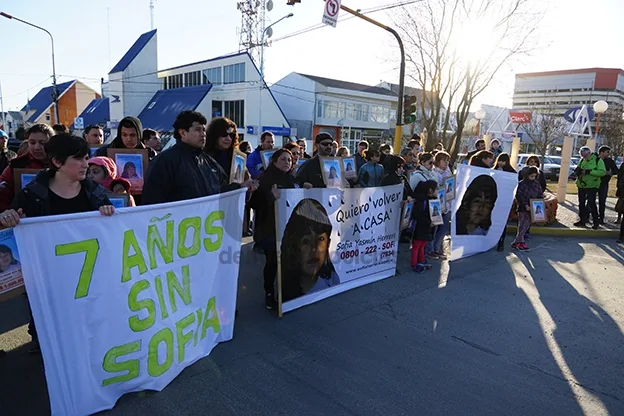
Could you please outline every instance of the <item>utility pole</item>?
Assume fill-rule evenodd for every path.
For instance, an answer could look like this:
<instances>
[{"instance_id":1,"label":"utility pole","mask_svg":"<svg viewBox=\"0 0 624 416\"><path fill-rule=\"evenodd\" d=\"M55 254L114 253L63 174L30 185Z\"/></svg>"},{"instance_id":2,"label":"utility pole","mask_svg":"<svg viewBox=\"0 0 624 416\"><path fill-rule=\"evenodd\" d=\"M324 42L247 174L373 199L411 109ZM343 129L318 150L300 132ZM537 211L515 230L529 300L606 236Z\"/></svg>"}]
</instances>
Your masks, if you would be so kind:
<instances>
[{"instance_id":1,"label":"utility pole","mask_svg":"<svg viewBox=\"0 0 624 416\"><path fill-rule=\"evenodd\" d=\"M397 154L400 152L402 144L402 130L403 122L402 118L403 108L404 84L405 70L405 53L402 41L398 33L393 29L377 21L341 4L339 8L351 14L377 26L391 33L396 39L399 45L401 55L399 87L397 107L397 120L395 130L394 145L394 149ZM297 3L301 3L301 0L287 0L287 5L293 6Z\"/></svg>"}]
</instances>

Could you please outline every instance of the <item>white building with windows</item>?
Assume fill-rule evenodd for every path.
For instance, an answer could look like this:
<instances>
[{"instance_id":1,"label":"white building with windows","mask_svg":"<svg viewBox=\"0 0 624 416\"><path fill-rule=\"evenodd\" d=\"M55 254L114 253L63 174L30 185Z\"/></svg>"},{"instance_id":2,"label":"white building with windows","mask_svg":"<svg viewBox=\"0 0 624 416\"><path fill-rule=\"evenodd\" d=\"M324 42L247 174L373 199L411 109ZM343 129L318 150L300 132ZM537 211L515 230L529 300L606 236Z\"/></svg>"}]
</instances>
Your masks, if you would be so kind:
<instances>
[{"instance_id":1,"label":"white building with windows","mask_svg":"<svg viewBox=\"0 0 624 416\"><path fill-rule=\"evenodd\" d=\"M356 151L357 143L362 140L377 142L381 140L390 141L396 121L396 111L397 95L389 89L344 81L297 73L292 73L270 86L270 88L278 104L284 111L291 126L297 128L298 136L312 140L320 132L330 133L340 144L349 148L352 153Z\"/></svg>"},{"instance_id":2,"label":"white building with windows","mask_svg":"<svg viewBox=\"0 0 624 416\"><path fill-rule=\"evenodd\" d=\"M197 110L209 119L220 116L228 117L237 124L240 140L248 140L255 146L262 131L271 131L275 134L277 143L295 134L268 87L262 88L258 69L247 51L157 71L157 43L156 29L141 36L122 58L109 75L109 82L103 85L103 94L110 97L110 115L112 127L125 116L138 116L145 128L151 128L166 136L172 132L172 125L177 115L184 110Z\"/></svg>"}]
</instances>

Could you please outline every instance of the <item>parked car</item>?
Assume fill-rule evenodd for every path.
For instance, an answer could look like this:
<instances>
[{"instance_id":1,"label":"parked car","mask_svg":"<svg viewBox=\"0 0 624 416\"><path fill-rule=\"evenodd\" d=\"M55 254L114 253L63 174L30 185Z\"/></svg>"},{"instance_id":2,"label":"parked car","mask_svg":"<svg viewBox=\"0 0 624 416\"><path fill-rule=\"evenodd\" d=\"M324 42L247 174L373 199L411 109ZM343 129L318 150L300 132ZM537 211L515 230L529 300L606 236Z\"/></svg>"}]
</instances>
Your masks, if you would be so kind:
<instances>
[{"instance_id":1,"label":"parked car","mask_svg":"<svg viewBox=\"0 0 624 416\"><path fill-rule=\"evenodd\" d=\"M573 157L572 159L571 157L570 164L568 171L568 178L574 178L574 171L577 165L578 161L579 160L575 161ZM561 156L548 156L546 157L552 161L552 162L561 166L562 160Z\"/></svg>"},{"instance_id":2,"label":"parked car","mask_svg":"<svg viewBox=\"0 0 624 416\"><path fill-rule=\"evenodd\" d=\"M540 160L540 165L546 180L556 180L559 178L560 170L560 164L557 163L548 156L544 157L538 156ZM526 160L532 155L528 154L520 154L518 157L518 170L520 170L526 166Z\"/></svg>"}]
</instances>

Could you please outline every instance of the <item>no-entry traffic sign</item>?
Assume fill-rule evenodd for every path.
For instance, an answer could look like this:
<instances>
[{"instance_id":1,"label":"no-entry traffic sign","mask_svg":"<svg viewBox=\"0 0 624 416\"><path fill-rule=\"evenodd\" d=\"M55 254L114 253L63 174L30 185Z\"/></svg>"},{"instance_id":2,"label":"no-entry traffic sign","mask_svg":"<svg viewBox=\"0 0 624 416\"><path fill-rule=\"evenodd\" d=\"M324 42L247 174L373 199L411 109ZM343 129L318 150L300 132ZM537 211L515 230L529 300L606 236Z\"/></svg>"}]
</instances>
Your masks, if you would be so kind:
<instances>
[{"instance_id":1,"label":"no-entry traffic sign","mask_svg":"<svg viewBox=\"0 0 624 416\"><path fill-rule=\"evenodd\" d=\"M338 13L340 9L341 0L326 0L322 22L323 23L331 26L336 28L338 17Z\"/></svg>"}]
</instances>

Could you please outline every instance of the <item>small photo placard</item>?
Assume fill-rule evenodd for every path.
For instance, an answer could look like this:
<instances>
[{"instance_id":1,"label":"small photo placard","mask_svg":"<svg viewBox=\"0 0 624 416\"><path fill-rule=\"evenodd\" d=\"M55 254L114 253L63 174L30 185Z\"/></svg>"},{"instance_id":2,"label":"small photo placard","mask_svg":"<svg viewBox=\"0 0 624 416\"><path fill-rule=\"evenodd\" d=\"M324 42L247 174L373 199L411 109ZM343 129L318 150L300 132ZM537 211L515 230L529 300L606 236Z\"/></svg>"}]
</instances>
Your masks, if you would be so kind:
<instances>
[{"instance_id":1,"label":"small photo placard","mask_svg":"<svg viewBox=\"0 0 624 416\"><path fill-rule=\"evenodd\" d=\"M441 202L437 199L429 199L429 209L431 221L433 225L443 225L442 210Z\"/></svg>"},{"instance_id":2,"label":"small photo placard","mask_svg":"<svg viewBox=\"0 0 624 416\"><path fill-rule=\"evenodd\" d=\"M347 181L345 177L341 158L333 157L320 157L319 161L321 165L321 170L323 178L325 184L328 188L332 188L347 187Z\"/></svg>"},{"instance_id":3,"label":"small photo placard","mask_svg":"<svg viewBox=\"0 0 624 416\"><path fill-rule=\"evenodd\" d=\"M14 169L14 179L15 193L17 193L25 187L34 180L37 175L41 170L39 169Z\"/></svg>"},{"instance_id":4,"label":"small photo placard","mask_svg":"<svg viewBox=\"0 0 624 416\"><path fill-rule=\"evenodd\" d=\"M120 208L125 208L130 206L129 201L129 196L128 194L124 194L109 193L108 198L113 206L117 209Z\"/></svg>"},{"instance_id":5,"label":"small photo placard","mask_svg":"<svg viewBox=\"0 0 624 416\"><path fill-rule=\"evenodd\" d=\"M546 207L544 199L530 199L531 215L531 221L534 223L546 223L547 221Z\"/></svg>"},{"instance_id":6,"label":"small photo placard","mask_svg":"<svg viewBox=\"0 0 624 416\"><path fill-rule=\"evenodd\" d=\"M455 199L456 193L456 177L454 174L453 176L446 178L444 182L445 196L445 201L447 202Z\"/></svg>"},{"instance_id":7,"label":"small photo placard","mask_svg":"<svg viewBox=\"0 0 624 416\"><path fill-rule=\"evenodd\" d=\"M245 173L246 161L247 156L242 152L234 151L232 157L230 176L230 183L234 183L241 184L244 182Z\"/></svg>"},{"instance_id":8,"label":"small photo placard","mask_svg":"<svg viewBox=\"0 0 624 416\"><path fill-rule=\"evenodd\" d=\"M271 149L269 150L265 150L260 152L261 157L262 161L263 167L266 171L271 162L271 158L275 152L280 149Z\"/></svg>"},{"instance_id":9,"label":"small photo placard","mask_svg":"<svg viewBox=\"0 0 624 416\"><path fill-rule=\"evenodd\" d=\"M304 163L307 162L308 159L299 159L294 167L294 172L297 173L297 172Z\"/></svg>"},{"instance_id":10,"label":"small photo placard","mask_svg":"<svg viewBox=\"0 0 624 416\"><path fill-rule=\"evenodd\" d=\"M351 157L344 157L342 158L342 162L344 173L345 178L348 179L357 179L358 173L356 169L356 166L355 157L349 156Z\"/></svg>"},{"instance_id":11,"label":"small photo placard","mask_svg":"<svg viewBox=\"0 0 624 416\"><path fill-rule=\"evenodd\" d=\"M446 191L445 187L440 187L439 189L438 187L437 194L438 200L441 202L442 210L443 213L446 213L446 199L445 194L446 196Z\"/></svg>"},{"instance_id":12,"label":"small photo placard","mask_svg":"<svg viewBox=\"0 0 624 416\"><path fill-rule=\"evenodd\" d=\"M401 231L402 231L409 228L409 226L414 205L414 201L403 201L402 204L403 205L402 210Z\"/></svg>"},{"instance_id":13,"label":"small photo placard","mask_svg":"<svg viewBox=\"0 0 624 416\"><path fill-rule=\"evenodd\" d=\"M117 172L119 177L126 179L131 183L131 194L141 194L144 183L144 179L147 171L148 159L148 149L123 149L109 148L107 151L108 157L115 161L117 168Z\"/></svg>"},{"instance_id":14,"label":"small photo placard","mask_svg":"<svg viewBox=\"0 0 624 416\"><path fill-rule=\"evenodd\" d=\"M0 301L7 300L24 292L24 284L19 252L18 250L13 228L9 228L0 231Z\"/></svg>"}]
</instances>

